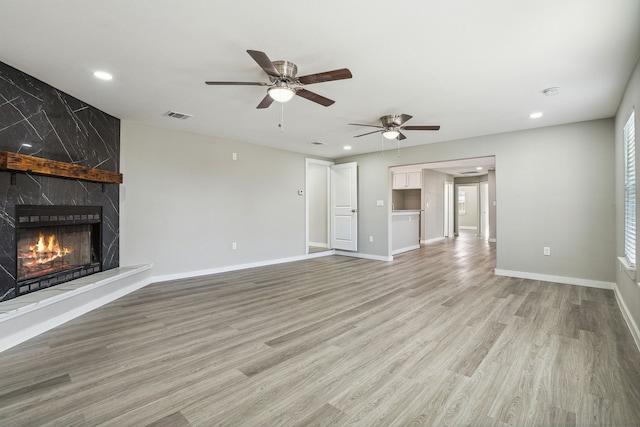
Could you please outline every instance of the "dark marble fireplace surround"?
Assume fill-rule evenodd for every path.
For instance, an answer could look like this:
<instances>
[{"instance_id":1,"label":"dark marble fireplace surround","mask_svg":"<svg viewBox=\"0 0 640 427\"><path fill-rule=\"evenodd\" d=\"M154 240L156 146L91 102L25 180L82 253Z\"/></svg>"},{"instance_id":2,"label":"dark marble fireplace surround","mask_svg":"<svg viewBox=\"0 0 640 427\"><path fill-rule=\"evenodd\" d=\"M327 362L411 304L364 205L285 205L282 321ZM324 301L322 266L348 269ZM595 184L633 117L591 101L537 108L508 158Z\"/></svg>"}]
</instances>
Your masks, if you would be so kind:
<instances>
[{"instance_id":1,"label":"dark marble fireplace surround","mask_svg":"<svg viewBox=\"0 0 640 427\"><path fill-rule=\"evenodd\" d=\"M0 150L115 172L119 172L120 123L118 119L107 114L18 70L0 62ZM95 183L81 180L42 176L27 173L0 171L0 301L16 297L16 205L33 205L92 206L101 207L102 270L108 270L119 266L119 185Z\"/></svg>"}]
</instances>

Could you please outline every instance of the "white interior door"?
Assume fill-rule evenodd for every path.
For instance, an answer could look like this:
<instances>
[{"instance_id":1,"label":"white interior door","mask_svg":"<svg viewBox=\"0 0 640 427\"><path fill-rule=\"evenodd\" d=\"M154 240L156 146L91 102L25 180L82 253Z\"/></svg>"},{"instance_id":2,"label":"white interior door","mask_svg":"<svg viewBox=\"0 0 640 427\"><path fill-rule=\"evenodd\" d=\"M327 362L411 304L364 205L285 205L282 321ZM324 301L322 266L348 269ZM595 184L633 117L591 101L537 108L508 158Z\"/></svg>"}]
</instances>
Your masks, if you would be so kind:
<instances>
[{"instance_id":1,"label":"white interior door","mask_svg":"<svg viewBox=\"0 0 640 427\"><path fill-rule=\"evenodd\" d=\"M340 250L357 251L357 216L357 162L341 164L331 166L331 244L332 248Z\"/></svg>"}]
</instances>

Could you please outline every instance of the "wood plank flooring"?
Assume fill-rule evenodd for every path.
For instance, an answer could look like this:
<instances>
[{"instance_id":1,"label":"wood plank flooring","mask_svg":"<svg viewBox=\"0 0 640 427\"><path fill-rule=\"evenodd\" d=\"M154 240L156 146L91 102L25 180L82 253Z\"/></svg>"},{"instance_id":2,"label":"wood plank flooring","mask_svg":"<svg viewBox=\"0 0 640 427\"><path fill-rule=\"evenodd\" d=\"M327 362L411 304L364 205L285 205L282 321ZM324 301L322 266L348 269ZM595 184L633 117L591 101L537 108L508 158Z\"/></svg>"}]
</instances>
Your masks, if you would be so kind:
<instances>
[{"instance_id":1,"label":"wood plank flooring","mask_svg":"<svg viewBox=\"0 0 640 427\"><path fill-rule=\"evenodd\" d=\"M625 324L612 291L494 276L495 257L493 245L468 234L399 255L391 263L336 256L326 257L187 280L154 284L0 354L0 426L312 426L316 425L407 426L640 426L640 355Z\"/></svg>"}]
</instances>

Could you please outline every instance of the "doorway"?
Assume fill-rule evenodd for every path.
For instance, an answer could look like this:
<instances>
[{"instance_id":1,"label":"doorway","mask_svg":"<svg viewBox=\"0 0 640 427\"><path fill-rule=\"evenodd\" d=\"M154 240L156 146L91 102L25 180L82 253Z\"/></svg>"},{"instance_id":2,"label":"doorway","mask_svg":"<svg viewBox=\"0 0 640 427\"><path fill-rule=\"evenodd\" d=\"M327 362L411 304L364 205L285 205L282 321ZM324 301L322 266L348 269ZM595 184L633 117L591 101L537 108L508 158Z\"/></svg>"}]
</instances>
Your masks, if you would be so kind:
<instances>
[{"instance_id":1,"label":"doorway","mask_svg":"<svg viewBox=\"0 0 640 427\"><path fill-rule=\"evenodd\" d=\"M459 232L464 230L473 232L478 235L480 234L479 225L480 212L479 207L479 186L476 182L472 184L456 184L457 202L456 207L458 230Z\"/></svg>"},{"instance_id":2,"label":"doorway","mask_svg":"<svg viewBox=\"0 0 640 427\"><path fill-rule=\"evenodd\" d=\"M306 242L307 254L331 250L330 249L330 168L335 163L314 159L306 159Z\"/></svg>"},{"instance_id":3,"label":"doorway","mask_svg":"<svg viewBox=\"0 0 640 427\"><path fill-rule=\"evenodd\" d=\"M357 193L357 163L353 162L336 165L332 162L313 159L306 159L306 183L305 187L306 199L306 254L334 250L357 251L358 226Z\"/></svg>"}]
</instances>

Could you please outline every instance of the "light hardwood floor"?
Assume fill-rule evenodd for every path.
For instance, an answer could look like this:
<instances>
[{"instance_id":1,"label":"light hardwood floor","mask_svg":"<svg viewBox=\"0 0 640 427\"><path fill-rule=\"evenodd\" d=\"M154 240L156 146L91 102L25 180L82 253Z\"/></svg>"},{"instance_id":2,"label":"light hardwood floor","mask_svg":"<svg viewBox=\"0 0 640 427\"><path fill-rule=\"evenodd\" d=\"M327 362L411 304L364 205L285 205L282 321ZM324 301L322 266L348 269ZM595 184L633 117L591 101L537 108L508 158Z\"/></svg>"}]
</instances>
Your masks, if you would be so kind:
<instances>
[{"instance_id":1,"label":"light hardwood floor","mask_svg":"<svg viewBox=\"0 0 640 427\"><path fill-rule=\"evenodd\" d=\"M640 355L622 318L612 291L494 276L495 247L468 235L397 256L391 263L333 256L194 279L154 284L0 354L0 426L59 425L160 426L395 425L458 426L640 426Z\"/></svg>"}]
</instances>

